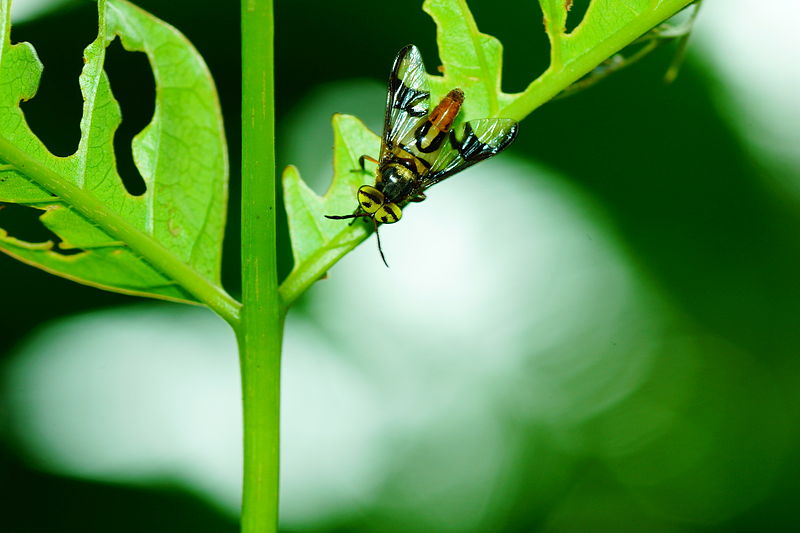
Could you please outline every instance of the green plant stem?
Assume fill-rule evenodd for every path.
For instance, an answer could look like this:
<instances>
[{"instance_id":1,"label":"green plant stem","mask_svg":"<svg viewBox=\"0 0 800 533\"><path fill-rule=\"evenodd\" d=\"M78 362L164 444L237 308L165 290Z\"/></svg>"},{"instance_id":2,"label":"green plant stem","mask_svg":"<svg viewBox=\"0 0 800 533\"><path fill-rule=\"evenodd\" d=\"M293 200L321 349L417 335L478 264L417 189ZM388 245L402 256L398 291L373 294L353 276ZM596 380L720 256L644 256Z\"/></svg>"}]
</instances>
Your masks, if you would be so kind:
<instances>
[{"instance_id":1,"label":"green plant stem","mask_svg":"<svg viewBox=\"0 0 800 533\"><path fill-rule=\"evenodd\" d=\"M314 254L292 271L289 275L281 284L279 290L283 306L289 307L312 285L318 280L324 277L330 268L371 234L363 225L359 224L350 227L341 233L331 242Z\"/></svg>"},{"instance_id":2,"label":"green plant stem","mask_svg":"<svg viewBox=\"0 0 800 533\"><path fill-rule=\"evenodd\" d=\"M691 35L691 31L697 19L702 4L702 0L697 0L692 7L694 8L687 23L688 28L686 32L680 39L677 51L664 77L665 83L671 83L675 81L685 58L689 39Z\"/></svg>"},{"instance_id":3,"label":"green plant stem","mask_svg":"<svg viewBox=\"0 0 800 533\"><path fill-rule=\"evenodd\" d=\"M133 225L109 208L94 195L76 186L67 179L53 171L0 135L0 158L10 164L21 173L56 195L88 219L102 227L108 234L125 243L134 251L156 268L178 282L185 289L235 327L239 320L240 304L220 287L204 277L188 265L177 258L167 249L151 236Z\"/></svg>"},{"instance_id":4,"label":"green plant stem","mask_svg":"<svg viewBox=\"0 0 800 533\"><path fill-rule=\"evenodd\" d=\"M628 67L636 63L648 55L665 41L654 39L645 44L638 50L630 56L624 57L618 54L608 59L618 59L614 63L607 65L599 74L597 68L584 77L567 87L555 96L553 100L564 98L586 90L593 87L598 83L623 69Z\"/></svg>"},{"instance_id":5,"label":"green plant stem","mask_svg":"<svg viewBox=\"0 0 800 533\"><path fill-rule=\"evenodd\" d=\"M276 173L274 149L274 37L272 0L241 0L242 68L242 264L243 294L242 321L237 331L242 379L244 435L244 472L241 529L243 533L274 533L278 528L280 373L284 310L281 306L278 290L276 246Z\"/></svg>"},{"instance_id":6,"label":"green plant stem","mask_svg":"<svg viewBox=\"0 0 800 533\"><path fill-rule=\"evenodd\" d=\"M664 0L658 7L635 19L631 23L612 34L596 46L562 64L555 62L538 78L534 81L507 106L499 112L498 116L521 120L533 111L589 72L608 58L660 23L669 18L692 2L694 0Z\"/></svg>"}]
</instances>

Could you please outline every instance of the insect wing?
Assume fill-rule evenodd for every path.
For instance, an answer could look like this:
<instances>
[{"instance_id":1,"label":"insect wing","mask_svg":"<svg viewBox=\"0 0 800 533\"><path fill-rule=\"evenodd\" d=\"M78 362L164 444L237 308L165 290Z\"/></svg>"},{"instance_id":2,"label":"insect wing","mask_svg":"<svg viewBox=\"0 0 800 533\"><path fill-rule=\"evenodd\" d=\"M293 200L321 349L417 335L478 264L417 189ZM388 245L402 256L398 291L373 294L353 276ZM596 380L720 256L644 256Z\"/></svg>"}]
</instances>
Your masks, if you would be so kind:
<instances>
[{"instance_id":1,"label":"insect wing","mask_svg":"<svg viewBox=\"0 0 800 533\"><path fill-rule=\"evenodd\" d=\"M381 160L399 142L410 135L423 117L429 113L430 101L430 92L426 73L419 50L413 45L408 45L400 51L396 59L389 79L381 155Z\"/></svg>"},{"instance_id":2,"label":"insect wing","mask_svg":"<svg viewBox=\"0 0 800 533\"><path fill-rule=\"evenodd\" d=\"M450 133L449 141L442 146L431 166L431 170L423 177L423 188L427 188L440 181L475 164L499 153L509 146L516 137L518 130L518 123L512 119L500 118L476 119L466 123L464 129L463 139L459 142L453 129Z\"/></svg>"}]
</instances>

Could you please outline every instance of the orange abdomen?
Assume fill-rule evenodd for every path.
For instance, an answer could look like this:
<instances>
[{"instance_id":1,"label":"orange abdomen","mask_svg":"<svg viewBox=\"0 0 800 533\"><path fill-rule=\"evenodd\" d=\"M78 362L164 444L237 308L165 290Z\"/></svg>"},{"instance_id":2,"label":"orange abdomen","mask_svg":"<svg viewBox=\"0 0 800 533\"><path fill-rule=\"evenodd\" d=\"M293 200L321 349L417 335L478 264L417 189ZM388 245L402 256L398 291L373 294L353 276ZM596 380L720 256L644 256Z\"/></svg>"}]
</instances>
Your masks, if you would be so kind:
<instances>
[{"instance_id":1,"label":"orange abdomen","mask_svg":"<svg viewBox=\"0 0 800 533\"><path fill-rule=\"evenodd\" d=\"M442 132L447 132L451 129L453 122L458 114L461 106L464 100L464 92L457 88L450 91L442 100L430 114L428 119L432 124L433 127Z\"/></svg>"}]
</instances>

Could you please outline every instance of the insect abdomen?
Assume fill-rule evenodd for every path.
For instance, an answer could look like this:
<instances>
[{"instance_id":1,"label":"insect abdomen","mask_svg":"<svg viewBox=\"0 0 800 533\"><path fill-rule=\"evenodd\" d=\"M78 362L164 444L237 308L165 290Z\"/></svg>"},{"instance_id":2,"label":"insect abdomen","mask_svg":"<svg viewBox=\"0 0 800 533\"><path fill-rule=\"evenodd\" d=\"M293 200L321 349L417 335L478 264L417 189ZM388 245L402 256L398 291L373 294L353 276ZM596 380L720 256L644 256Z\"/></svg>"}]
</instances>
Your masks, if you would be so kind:
<instances>
[{"instance_id":1,"label":"insect abdomen","mask_svg":"<svg viewBox=\"0 0 800 533\"><path fill-rule=\"evenodd\" d=\"M457 88L450 91L442 100L430 114L428 119L432 124L433 128L441 132L447 133L452 127L453 122L458 114L464 101L464 94L461 89Z\"/></svg>"},{"instance_id":2,"label":"insect abdomen","mask_svg":"<svg viewBox=\"0 0 800 533\"><path fill-rule=\"evenodd\" d=\"M438 150L447 137L447 134L450 130L464 100L464 92L457 88L450 91L442 100L430 114L426 120L422 122L415 132L415 143L416 149L423 153L432 153Z\"/></svg>"}]
</instances>

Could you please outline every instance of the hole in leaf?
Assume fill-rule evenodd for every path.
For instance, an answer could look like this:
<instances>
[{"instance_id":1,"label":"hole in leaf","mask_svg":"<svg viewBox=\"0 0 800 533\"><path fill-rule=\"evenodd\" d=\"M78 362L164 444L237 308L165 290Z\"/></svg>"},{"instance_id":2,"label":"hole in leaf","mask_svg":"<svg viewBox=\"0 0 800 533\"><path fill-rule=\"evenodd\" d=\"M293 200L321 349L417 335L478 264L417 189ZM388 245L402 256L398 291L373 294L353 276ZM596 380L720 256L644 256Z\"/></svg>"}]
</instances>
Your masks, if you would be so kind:
<instances>
[{"instance_id":1,"label":"hole in leaf","mask_svg":"<svg viewBox=\"0 0 800 533\"><path fill-rule=\"evenodd\" d=\"M12 42L29 42L34 45L38 56L44 67L38 89L34 98L19 104L31 129L54 155L65 157L72 154L77 150L80 139L80 124L83 102L79 84L79 76L83 67L83 50L97 33L96 16L92 17L91 10L76 9L71 12L55 17L45 17L29 23L12 26ZM64 26L70 28L69 32L63 31Z\"/></svg>"},{"instance_id":2,"label":"hole in leaf","mask_svg":"<svg viewBox=\"0 0 800 533\"><path fill-rule=\"evenodd\" d=\"M108 47L106 53L105 70L109 78L113 93L120 106L122 114L122 121L114 136L114 146L117 168L126 189L131 195L138 196L146 192L146 184L134 162L132 151L132 138L146 127L152 119L155 108L155 83L150 64L145 53L131 52L124 49L119 40L115 39Z\"/></svg>"},{"instance_id":3,"label":"hole in leaf","mask_svg":"<svg viewBox=\"0 0 800 533\"><path fill-rule=\"evenodd\" d=\"M568 13L566 23L566 32L571 33L580 23L583 19L592 0L564 0L565 4L568 8Z\"/></svg>"},{"instance_id":4,"label":"hole in leaf","mask_svg":"<svg viewBox=\"0 0 800 533\"><path fill-rule=\"evenodd\" d=\"M62 249L60 246L62 239L46 227L39 218L44 212L43 210L11 203L0 203L0 225L11 237L30 243L40 243L50 241L54 243L52 251L62 255L75 255L85 251L80 249Z\"/></svg>"},{"instance_id":5,"label":"hole in leaf","mask_svg":"<svg viewBox=\"0 0 800 533\"><path fill-rule=\"evenodd\" d=\"M531 21L542 21L543 15L537 2L509 3L500 9L491 2L471 2L469 6L480 31L496 38L503 44L502 69L502 90L511 93L523 91L549 64L549 41L541 25ZM435 65L433 57L430 61L429 70L434 71Z\"/></svg>"}]
</instances>

